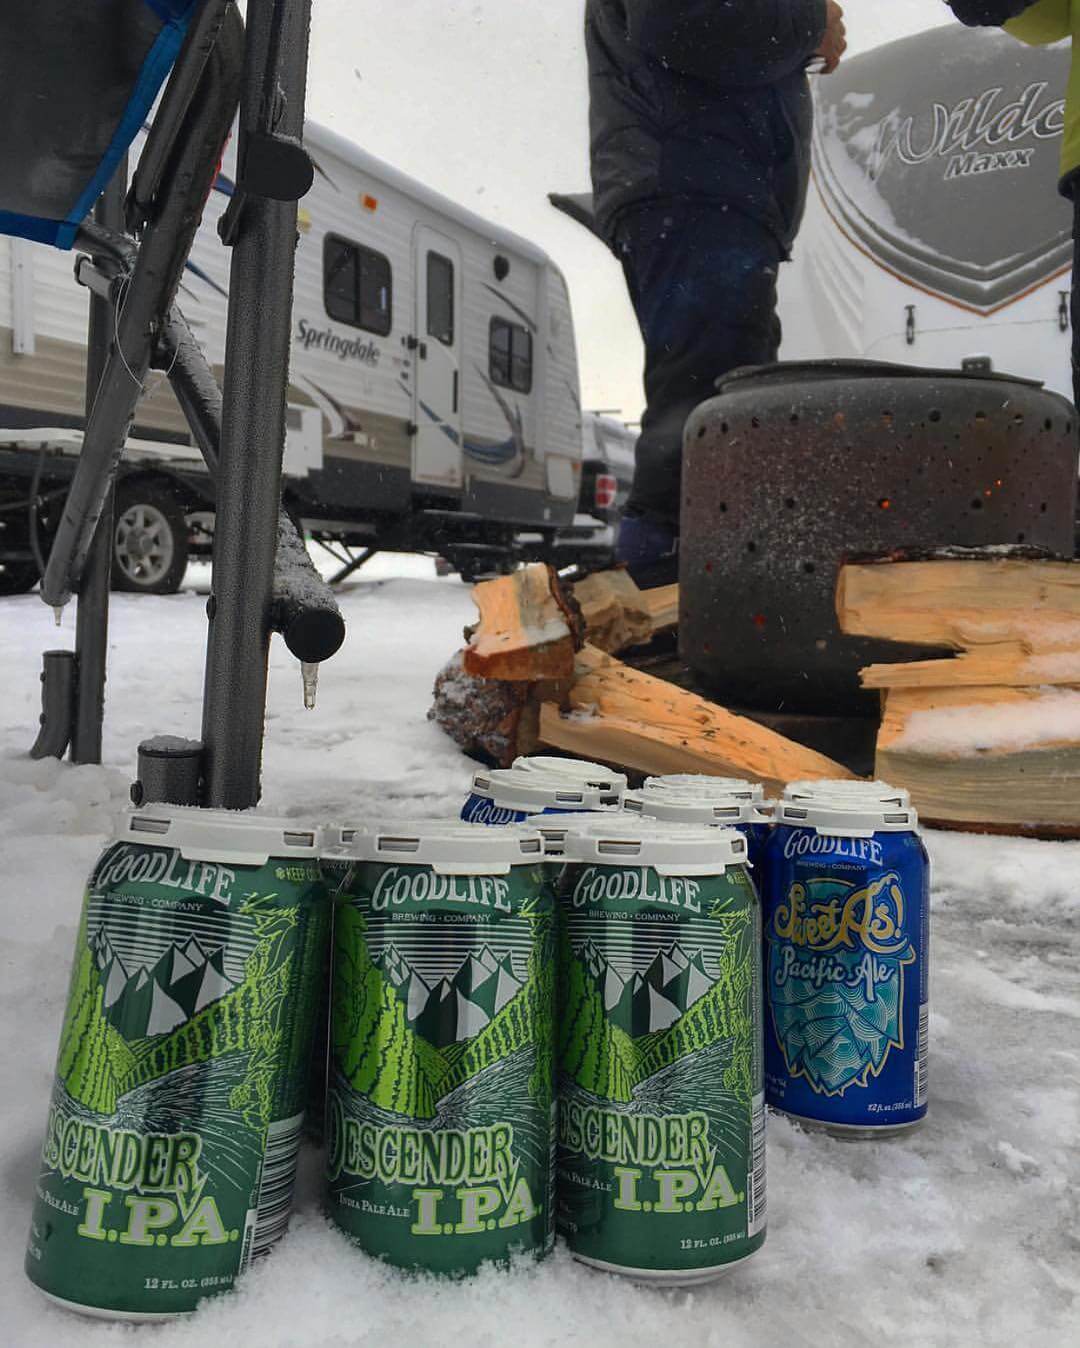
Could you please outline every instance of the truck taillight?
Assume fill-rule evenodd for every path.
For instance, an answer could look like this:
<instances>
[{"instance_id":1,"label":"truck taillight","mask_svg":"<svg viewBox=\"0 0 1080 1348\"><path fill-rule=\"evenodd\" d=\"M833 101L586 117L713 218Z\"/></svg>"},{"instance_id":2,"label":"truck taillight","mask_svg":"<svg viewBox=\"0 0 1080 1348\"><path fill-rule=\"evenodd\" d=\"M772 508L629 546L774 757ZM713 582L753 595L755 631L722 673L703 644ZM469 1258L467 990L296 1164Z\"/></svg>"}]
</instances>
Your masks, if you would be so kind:
<instances>
[{"instance_id":1,"label":"truck taillight","mask_svg":"<svg viewBox=\"0 0 1080 1348\"><path fill-rule=\"evenodd\" d=\"M594 504L597 509L610 509L615 505L617 496L617 480L614 475L604 474L598 474L595 480L594 497Z\"/></svg>"}]
</instances>

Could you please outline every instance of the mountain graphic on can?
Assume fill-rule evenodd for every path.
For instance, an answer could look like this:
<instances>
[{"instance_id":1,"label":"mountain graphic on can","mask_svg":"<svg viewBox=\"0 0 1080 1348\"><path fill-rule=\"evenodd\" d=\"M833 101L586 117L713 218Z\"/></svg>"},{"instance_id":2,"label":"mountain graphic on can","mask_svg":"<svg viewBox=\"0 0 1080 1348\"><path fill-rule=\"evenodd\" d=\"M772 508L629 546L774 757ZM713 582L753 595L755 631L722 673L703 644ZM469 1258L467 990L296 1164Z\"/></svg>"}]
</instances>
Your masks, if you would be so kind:
<instances>
[{"instance_id":1,"label":"mountain graphic on can","mask_svg":"<svg viewBox=\"0 0 1080 1348\"><path fill-rule=\"evenodd\" d=\"M318 980L329 932L329 905L317 865L319 832L246 814L155 807L129 815L120 838L108 847L90 875L78 934L26 1258L26 1273L50 1299L86 1315L149 1321L192 1311L203 1298L228 1290L256 1256L268 1251L287 1229L300 1143Z\"/></svg>"},{"instance_id":2,"label":"mountain graphic on can","mask_svg":"<svg viewBox=\"0 0 1080 1348\"><path fill-rule=\"evenodd\" d=\"M328 1214L364 1251L400 1267L451 1275L469 1274L487 1262L504 1263L517 1252L544 1256L553 1246L554 905L539 835L526 829L422 823L354 837L347 849L353 862L339 897L335 919L330 1078L327 1112Z\"/></svg>"}]
</instances>

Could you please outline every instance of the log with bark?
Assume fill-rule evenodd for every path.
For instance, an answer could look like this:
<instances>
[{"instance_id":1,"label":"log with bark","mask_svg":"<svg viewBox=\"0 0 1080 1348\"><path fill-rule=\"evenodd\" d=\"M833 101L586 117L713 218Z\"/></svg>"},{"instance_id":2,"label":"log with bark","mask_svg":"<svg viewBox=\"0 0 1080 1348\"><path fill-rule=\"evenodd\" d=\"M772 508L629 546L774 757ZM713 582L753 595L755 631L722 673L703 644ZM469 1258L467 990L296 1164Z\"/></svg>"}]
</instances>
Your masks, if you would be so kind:
<instances>
[{"instance_id":1,"label":"log with bark","mask_svg":"<svg viewBox=\"0 0 1080 1348\"><path fill-rule=\"evenodd\" d=\"M539 721L539 710L528 683L477 678L464 670L463 652L458 652L436 678L428 719L434 721L469 755L493 766L508 767L519 753L529 753L535 747Z\"/></svg>"},{"instance_id":2,"label":"log with bark","mask_svg":"<svg viewBox=\"0 0 1080 1348\"><path fill-rule=\"evenodd\" d=\"M469 753L503 766L541 744L635 773L691 772L748 777L776 790L793 778L850 777L851 773L833 760L664 680L621 663L611 652L640 645L678 622L678 586L642 592L624 570L591 575L569 591L550 568L538 564L473 589L481 620L469 634L469 645L438 677L431 717Z\"/></svg>"}]
</instances>

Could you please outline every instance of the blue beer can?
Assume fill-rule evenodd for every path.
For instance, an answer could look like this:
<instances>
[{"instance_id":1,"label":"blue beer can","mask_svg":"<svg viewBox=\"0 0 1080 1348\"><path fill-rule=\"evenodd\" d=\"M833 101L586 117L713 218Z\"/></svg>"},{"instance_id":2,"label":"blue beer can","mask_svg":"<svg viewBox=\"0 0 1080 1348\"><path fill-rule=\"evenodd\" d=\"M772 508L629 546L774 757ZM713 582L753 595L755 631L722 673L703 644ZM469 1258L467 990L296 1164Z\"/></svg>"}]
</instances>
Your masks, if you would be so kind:
<instances>
[{"instance_id":1,"label":"blue beer can","mask_svg":"<svg viewBox=\"0 0 1080 1348\"><path fill-rule=\"evenodd\" d=\"M626 775L594 762L569 757L534 755L517 757L512 764L513 769L525 773L570 780L580 786L595 788L607 793L621 794L627 790L629 784Z\"/></svg>"},{"instance_id":2,"label":"blue beer can","mask_svg":"<svg viewBox=\"0 0 1080 1348\"><path fill-rule=\"evenodd\" d=\"M709 796L728 797L762 804L766 798L763 784L739 778L687 773L683 774L668 774L645 778L642 790L647 791L688 793Z\"/></svg>"},{"instance_id":3,"label":"blue beer can","mask_svg":"<svg viewBox=\"0 0 1080 1348\"><path fill-rule=\"evenodd\" d=\"M619 788L582 784L569 778L512 768L479 773L474 776L471 792L461 812L463 822L497 826L521 823L533 815L618 811L623 792Z\"/></svg>"},{"instance_id":4,"label":"blue beer can","mask_svg":"<svg viewBox=\"0 0 1080 1348\"><path fill-rule=\"evenodd\" d=\"M647 790L626 793L623 799L623 811L664 822L730 828L735 829L747 839L749 860L755 880L760 884L765 848L771 833L771 819L763 801L759 803L752 800L696 793L688 790Z\"/></svg>"},{"instance_id":5,"label":"blue beer can","mask_svg":"<svg viewBox=\"0 0 1080 1348\"><path fill-rule=\"evenodd\" d=\"M783 798L789 801L800 802L831 798L854 803L870 801L906 809L912 806L911 794L906 788L898 788L880 780L870 781L859 779L822 779L791 782L784 789Z\"/></svg>"},{"instance_id":6,"label":"blue beer can","mask_svg":"<svg viewBox=\"0 0 1080 1348\"><path fill-rule=\"evenodd\" d=\"M768 1103L801 1123L847 1138L880 1137L916 1126L927 1113L930 862L917 830L917 814L888 791L884 800L876 783L777 804L774 830L766 849L762 891L766 1010L765 1086Z\"/></svg>"}]
</instances>

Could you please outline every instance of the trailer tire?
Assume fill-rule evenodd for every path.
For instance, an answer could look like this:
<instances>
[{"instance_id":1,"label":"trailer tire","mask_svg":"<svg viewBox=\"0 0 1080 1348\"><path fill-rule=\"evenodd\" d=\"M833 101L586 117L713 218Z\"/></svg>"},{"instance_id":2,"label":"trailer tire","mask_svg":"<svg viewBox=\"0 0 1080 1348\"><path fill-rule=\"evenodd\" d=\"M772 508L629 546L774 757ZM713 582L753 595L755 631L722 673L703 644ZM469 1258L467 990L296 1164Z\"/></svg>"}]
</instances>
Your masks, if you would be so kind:
<instances>
[{"instance_id":1,"label":"trailer tire","mask_svg":"<svg viewBox=\"0 0 1080 1348\"><path fill-rule=\"evenodd\" d=\"M188 528L183 508L176 494L167 483L145 479L120 482L117 491L112 572L113 588L122 591L152 594L174 594L179 590L188 562L189 545Z\"/></svg>"},{"instance_id":2,"label":"trailer tire","mask_svg":"<svg viewBox=\"0 0 1080 1348\"><path fill-rule=\"evenodd\" d=\"M0 597L12 596L27 593L32 590L39 578L38 567L31 562L0 563Z\"/></svg>"}]
</instances>

